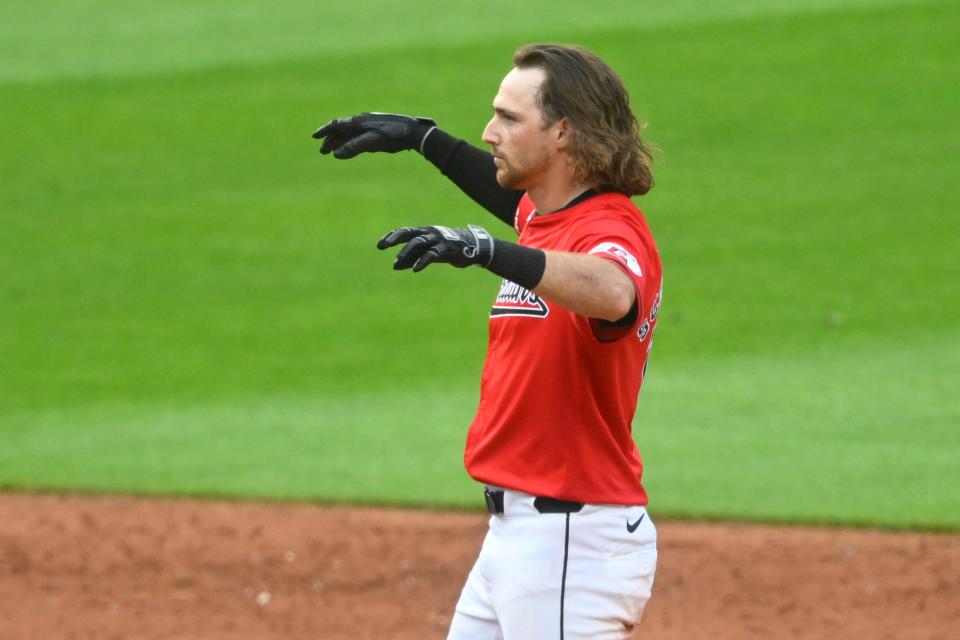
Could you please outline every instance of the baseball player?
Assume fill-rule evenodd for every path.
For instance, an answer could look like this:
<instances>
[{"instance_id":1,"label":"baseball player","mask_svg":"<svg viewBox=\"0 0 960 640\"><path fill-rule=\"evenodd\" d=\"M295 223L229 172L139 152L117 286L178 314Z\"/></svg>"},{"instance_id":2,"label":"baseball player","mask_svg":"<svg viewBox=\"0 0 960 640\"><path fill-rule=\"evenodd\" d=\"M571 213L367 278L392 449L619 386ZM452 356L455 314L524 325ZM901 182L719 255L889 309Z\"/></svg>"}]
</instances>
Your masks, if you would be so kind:
<instances>
[{"instance_id":1,"label":"baseball player","mask_svg":"<svg viewBox=\"0 0 960 640\"><path fill-rule=\"evenodd\" d=\"M446 134L431 119L371 112L328 122L313 135L323 141L322 152L344 160L365 152L416 150L470 197L518 233L517 243L496 239L484 227L403 227L387 233L378 243L379 250L401 245L392 268L419 271L436 262L461 267L477 265L503 278L490 310L488 351L482 375L479 407L467 435L464 462L469 475L481 484L491 518L488 533L456 607L448 638L458 640L616 639L630 637L651 594L657 556L655 527L646 510L647 495L641 482L642 464L630 430L661 301L661 263L654 239L630 196L644 194L652 187L651 158L619 77L598 57L582 47L534 44L518 49L494 99L493 116L481 135L490 153Z\"/></svg>"}]
</instances>

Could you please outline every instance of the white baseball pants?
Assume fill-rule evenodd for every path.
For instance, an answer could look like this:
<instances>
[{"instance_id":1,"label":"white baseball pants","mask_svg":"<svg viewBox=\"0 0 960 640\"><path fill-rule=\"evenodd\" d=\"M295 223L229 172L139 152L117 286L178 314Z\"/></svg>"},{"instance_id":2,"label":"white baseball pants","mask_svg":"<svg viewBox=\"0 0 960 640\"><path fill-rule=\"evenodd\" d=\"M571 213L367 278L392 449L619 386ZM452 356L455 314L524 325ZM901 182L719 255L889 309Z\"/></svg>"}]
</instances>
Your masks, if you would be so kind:
<instances>
[{"instance_id":1,"label":"white baseball pants","mask_svg":"<svg viewBox=\"0 0 960 640\"><path fill-rule=\"evenodd\" d=\"M462 591L448 635L448 640L619 640L630 638L651 594L657 558L656 529L642 506L585 505L581 511L568 514L541 514L535 509L533 495L507 490L504 497L504 513L492 516L483 547Z\"/></svg>"}]
</instances>

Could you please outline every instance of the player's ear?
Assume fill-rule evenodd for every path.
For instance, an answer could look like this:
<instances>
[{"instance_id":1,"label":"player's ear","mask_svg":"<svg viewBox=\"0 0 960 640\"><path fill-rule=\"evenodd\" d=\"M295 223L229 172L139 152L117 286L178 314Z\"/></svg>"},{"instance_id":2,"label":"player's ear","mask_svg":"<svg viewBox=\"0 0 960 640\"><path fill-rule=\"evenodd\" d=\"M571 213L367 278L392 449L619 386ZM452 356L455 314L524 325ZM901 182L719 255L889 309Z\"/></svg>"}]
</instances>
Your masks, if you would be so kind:
<instances>
[{"instance_id":1,"label":"player's ear","mask_svg":"<svg viewBox=\"0 0 960 640\"><path fill-rule=\"evenodd\" d=\"M569 121L565 116L555 123L554 139L557 146L558 150L565 150L569 145L572 134L572 128Z\"/></svg>"}]
</instances>

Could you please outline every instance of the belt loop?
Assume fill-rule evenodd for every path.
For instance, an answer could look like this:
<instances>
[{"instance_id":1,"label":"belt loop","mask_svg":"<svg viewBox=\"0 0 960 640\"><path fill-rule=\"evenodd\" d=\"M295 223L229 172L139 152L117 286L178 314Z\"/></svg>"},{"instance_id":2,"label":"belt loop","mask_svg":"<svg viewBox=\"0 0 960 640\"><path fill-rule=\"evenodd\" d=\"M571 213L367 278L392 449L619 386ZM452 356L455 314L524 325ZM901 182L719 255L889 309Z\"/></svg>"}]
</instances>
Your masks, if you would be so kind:
<instances>
[{"instance_id":1,"label":"belt loop","mask_svg":"<svg viewBox=\"0 0 960 640\"><path fill-rule=\"evenodd\" d=\"M488 487L485 487L484 492L485 501L488 512L495 515L504 513L504 491L492 489Z\"/></svg>"}]
</instances>

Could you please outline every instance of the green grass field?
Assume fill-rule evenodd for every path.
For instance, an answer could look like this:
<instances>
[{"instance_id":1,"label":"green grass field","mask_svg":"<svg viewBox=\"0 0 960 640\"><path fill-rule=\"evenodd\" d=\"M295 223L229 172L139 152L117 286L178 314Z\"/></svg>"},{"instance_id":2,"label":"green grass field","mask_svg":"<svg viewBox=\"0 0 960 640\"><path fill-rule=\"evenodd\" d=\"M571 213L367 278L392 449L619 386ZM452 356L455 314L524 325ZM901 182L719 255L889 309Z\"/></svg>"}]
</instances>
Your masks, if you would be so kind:
<instances>
[{"instance_id":1,"label":"green grass field","mask_svg":"<svg viewBox=\"0 0 960 640\"><path fill-rule=\"evenodd\" d=\"M309 134L327 119L368 109L432 115L446 129L477 144L494 95L516 45L533 41L577 42L592 47L623 75L648 134L660 147L654 192L638 201L657 236L665 264L665 302L634 431L645 460L653 513L672 516L960 529L960 257L960 122L960 6L951 2L788 1L646 3L486 3L450 2L323 4L305 2L100 2L95 11L61 0L31 8L0 4L0 364L0 487L278 498L479 508L478 492L461 465L462 443L475 406L486 337L486 314L499 282L484 271L434 268L418 275L390 271L391 258L373 248L382 233L401 224L478 222L511 237L414 153L341 162L320 156Z\"/></svg>"}]
</instances>

